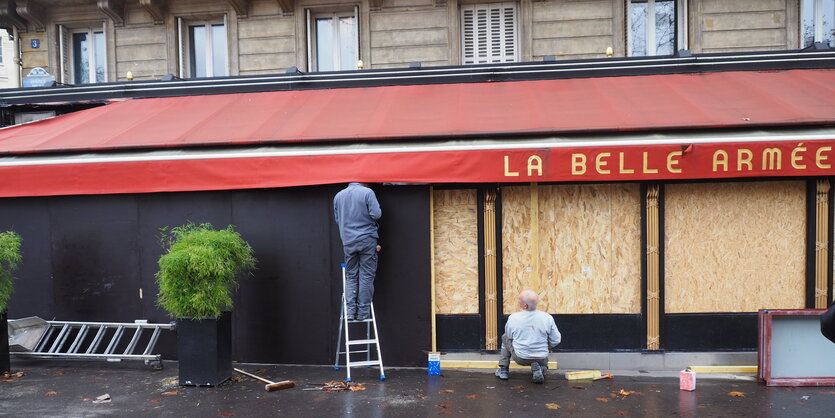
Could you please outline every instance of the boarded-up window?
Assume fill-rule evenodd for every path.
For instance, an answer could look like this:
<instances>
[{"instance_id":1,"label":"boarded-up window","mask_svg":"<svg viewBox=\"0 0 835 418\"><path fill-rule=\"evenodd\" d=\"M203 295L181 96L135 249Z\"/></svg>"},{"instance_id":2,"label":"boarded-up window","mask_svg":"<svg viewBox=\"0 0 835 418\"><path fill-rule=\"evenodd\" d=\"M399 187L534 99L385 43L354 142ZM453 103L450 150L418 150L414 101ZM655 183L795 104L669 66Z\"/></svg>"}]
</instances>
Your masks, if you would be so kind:
<instances>
[{"instance_id":1,"label":"boarded-up window","mask_svg":"<svg viewBox=\"0 0 835 418\"><path fill-rule=\"evenodd\" d=\"M665 186L664 208L665 270L665 312L672 313L715 312L754 312L760 309L804 308L805 302L806 187L804 182L747 182L733 183L672 184Z\"/></svg>"},{"instance_id":2,"label":"boarded-up window","mask_svg":"<svg viewBox=\"0 0 835 418\"><path fill-rule=\"evenodd\" d=\"M516 3L495 3L491 4L462 5L461 7L462 63L467 64L513 62L518 61L517 30L517 14Z\"/></svg>"},{"instance_id":3,"label":"boarded-up window","mask_svg":"<svg viewBox=\"0 0 835 418\"><path fill-rule=\"evenodd\" d=\"M477 314L479 306L478 287L478 250L477 199L475 190L435 190L433 210L435 276L436 312L440 314Z\"/></svg>"},{"instance_id":4,"label":"boarded-up window","mask_svg":"<svg viewBox=\"0 0 835 418\"><path fill-rule=\"evenodd\" d=\"M596 185L516 186L502 188L502 257L504 314L518 311L517 296L522 289L531 289L539 293L541 298L539 309L552 313L639 313L641 304L640 201L640 187L635 184L600 184Z\"/></svg>"}]
</instances>

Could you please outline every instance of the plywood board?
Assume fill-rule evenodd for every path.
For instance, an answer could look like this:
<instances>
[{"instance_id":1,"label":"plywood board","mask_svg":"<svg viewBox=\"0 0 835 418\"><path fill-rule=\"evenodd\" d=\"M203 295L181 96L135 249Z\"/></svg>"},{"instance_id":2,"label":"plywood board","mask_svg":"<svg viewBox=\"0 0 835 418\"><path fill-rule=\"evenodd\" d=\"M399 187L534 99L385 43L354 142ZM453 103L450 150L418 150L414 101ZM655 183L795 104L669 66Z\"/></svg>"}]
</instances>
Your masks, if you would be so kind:
<instances>
[{"instance_id":1,"label":"plywood board","mask_svg":"<svg viewBox=\"0 0 835 418\"><path fill-rule=\"evenodd\" d=\"M791 182L763 182L672 184L665 186L664 219L665 265L665 312L672 313L713 312L755 312L760 309L784 309L801 308L805 306L806 183L797 181Z\"/></svg>"},{"instance_id":2,"label":"plywood board","mask_svg":"<svg viewBox=\"0 0 835 418\"><path fill-rule=\"evenodd\" d=\"M436 293L436 312L440 314L469 314L478 313L479 306L478 291L478 248L477 197L476 190L465 189L463 190L435 190L433 214L434 218L434 237Z\"/></svg>"},{"instance_id":3,"label":"plywood board","mask_svg":"<svg viewBox=\"0 0 835 418\"><path fill-rule=\"evenodd\" d=\"M622 183L618 184L523 186L506 187L502 189L502 257L504 313L517 312L516 296L522 289L531 289L540 293L541 300L539 309L553 313L640 313L640 185ZM537 207L532 211L532 201Z\"/></svg>"}]
</instances>

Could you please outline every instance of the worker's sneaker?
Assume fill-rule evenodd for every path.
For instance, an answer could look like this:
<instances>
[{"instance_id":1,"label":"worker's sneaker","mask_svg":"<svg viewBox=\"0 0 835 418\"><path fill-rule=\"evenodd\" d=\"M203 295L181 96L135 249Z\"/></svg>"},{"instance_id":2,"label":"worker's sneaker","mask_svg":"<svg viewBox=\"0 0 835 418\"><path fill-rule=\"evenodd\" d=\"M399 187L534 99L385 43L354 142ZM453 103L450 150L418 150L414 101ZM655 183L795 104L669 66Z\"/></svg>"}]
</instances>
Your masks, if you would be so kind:
<instances>
[{"instance_id":1,"label":"worker's sneaker","mask_svg":"<svg viewBox=\"0 0 835 418\"><path fill-rule=\"evenodd\" d=\"M541 384L545 380L543 371L541 365L536 362L531 363L532 379L533 383Z\"/></svg>"},{"instance_id":2,"label":"worker's sneaker","mask_svg":"<svg viewBox=\"0 0 835 418\"><path fill-rule=\"evenodd\" d=\"M360 321L364 321L370 319L370 314L358 314L356 318L356 320Z\"/></svg>"},{"instance_id":3,"label":"worker's sneaker","mask_svg":"<svg viewBox=\"0 0 835 418\"><path fill-rule=\"evenodd\" d=\"M347 320L350 321L354 321L356 317L356 315L352 314L348 314L346 317Z\"/></svg>"},{"instance_id":4,"label":"worker's sneaker","mask_svg":"<svg viewBox=\"0 0 835 418\"><path fill-rule=\"evenodd\" d=\"M497 377L502 380L508 380L509 378L509 373L508 366L499 366L495 373L496 377Z\"/></svg>"}]
</instances>

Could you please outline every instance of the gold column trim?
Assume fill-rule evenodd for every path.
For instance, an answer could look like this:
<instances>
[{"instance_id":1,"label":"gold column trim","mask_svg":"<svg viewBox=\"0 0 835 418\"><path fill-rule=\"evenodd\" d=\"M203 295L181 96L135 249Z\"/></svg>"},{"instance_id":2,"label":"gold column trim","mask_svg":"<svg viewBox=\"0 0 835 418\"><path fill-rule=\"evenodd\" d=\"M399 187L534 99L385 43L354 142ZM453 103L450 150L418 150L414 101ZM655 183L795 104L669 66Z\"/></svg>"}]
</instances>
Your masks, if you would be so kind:
<instances>
[{"instance_id":1,"label":"gold column trim","mask_svg":"<svg viewBox=\"0 0 835 418\"><path fill-rule=\"evenodd\" d=\"M660 272L659 247L660 243L659 222L659 199L660 187L657 183L647 186L646 205L646 278L646 290L647 298L646 302L647 328L646 342L648 350L660 350Z\"/></svg>"},{"instance_id":2,"label":"gold column trim","mask_svg":"<svg viewBox=\"0 0 835 418\"><path fill-rule=\"evenodd\" d=\"M496 199L497 193L495 189L484 190L483 226L485 298L485 348L488 350L498 350L498 328L497 319L498 315L497 292L497 269L496 256L497 252L496 245Z\"/></svg>"},{"instance_id":3,"label":"gold column trim","mask_svg":"<svg viewBox=\"0 0 835 418\"><path fill-rule=\"evenodd\" d=\"M430 272L430 292L431 298L430 303L431 315L430 313L431 329L431 352L437 352L437 333L436 314L437 310L436 301L436 279L435 256L435 234L434 211L434 186L429 186L429 210L430 232L430 263L431 267Z\"/></svg>"},{"instance_id":4,"label":"gold column trim","mask_svg":"<svg viewBox=\"0 0 835 418\"><path fill-rule=\"evenodd\" d=\"M828 255L829 241L828 243L829 229L829 200L830 182L826 179L819 179L817 182L816 193L816 215L815 248L815 299L814 297L815 308L822 309L827 308L827 290L829 282L829 265L830 261Z\"/></svg>"}]
</instances>

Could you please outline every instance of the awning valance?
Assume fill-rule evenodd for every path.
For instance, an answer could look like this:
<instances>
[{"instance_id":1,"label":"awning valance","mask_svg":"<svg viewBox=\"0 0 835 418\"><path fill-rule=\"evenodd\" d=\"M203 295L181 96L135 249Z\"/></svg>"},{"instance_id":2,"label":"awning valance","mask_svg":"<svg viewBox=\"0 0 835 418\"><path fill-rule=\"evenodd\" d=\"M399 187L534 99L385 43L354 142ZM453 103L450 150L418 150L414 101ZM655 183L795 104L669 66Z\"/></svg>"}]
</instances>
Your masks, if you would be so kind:
<instances>
[{"instance_id":1,"label":"awning valance","mask_svg":"<svg viewBox=\"0 0 835 418\"><path fill-rule=\"evenodd\" d=\"M470 140L405 144L400 143L338 144L323 146L251 147L205 150L175 150L146 152L94 153L80 155L16 156L0 158L0 197L81 194L107 194L268 188L328 184L351 181L403 183L505 183L528 182L589 182L823 176L835 176L835 128L789 129L778 132L747 132L670 135L615 135L585 139L555 137L521 140Z\"/></svg>"}]
</instances>

